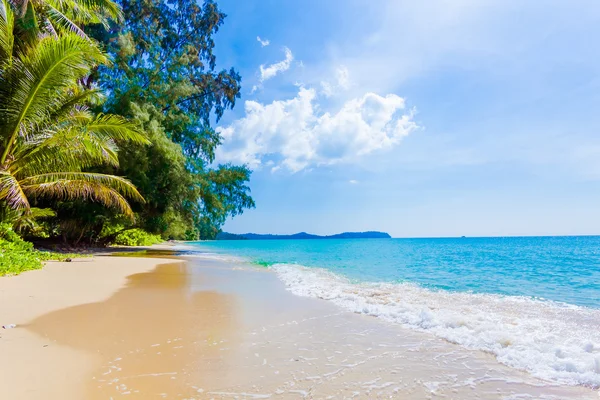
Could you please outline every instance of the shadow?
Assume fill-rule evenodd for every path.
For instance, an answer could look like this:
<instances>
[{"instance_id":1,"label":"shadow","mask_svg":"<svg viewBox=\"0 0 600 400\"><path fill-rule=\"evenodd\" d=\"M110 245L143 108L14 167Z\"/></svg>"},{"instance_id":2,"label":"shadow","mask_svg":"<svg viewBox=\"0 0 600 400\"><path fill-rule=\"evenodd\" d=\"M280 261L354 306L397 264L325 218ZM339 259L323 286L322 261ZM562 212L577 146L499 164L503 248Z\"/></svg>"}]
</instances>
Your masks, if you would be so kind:
<instances>
[{"instance_id":1,"label":"shadow","mask_svg":"<svg viewBox=\"0 0 600 400\"><path fill-rule=\"evenodd\" d=\"M227 359L224 352L220 350L224 343L230 344L235 338L237 323L235 297L212 291L191 292L190 287L191 277L184 262L160 265L153 272L129 275L127 286L117 292L106 301L75 306L47 314L36 319L26 326L29 330L59 343L100 356L100 361L89 381L87 399L105 399L126 394L128 398L147 398L161 394L174 397L195 394L206 378L206 369L227 375Z\"/></svg>"}]
</instances>

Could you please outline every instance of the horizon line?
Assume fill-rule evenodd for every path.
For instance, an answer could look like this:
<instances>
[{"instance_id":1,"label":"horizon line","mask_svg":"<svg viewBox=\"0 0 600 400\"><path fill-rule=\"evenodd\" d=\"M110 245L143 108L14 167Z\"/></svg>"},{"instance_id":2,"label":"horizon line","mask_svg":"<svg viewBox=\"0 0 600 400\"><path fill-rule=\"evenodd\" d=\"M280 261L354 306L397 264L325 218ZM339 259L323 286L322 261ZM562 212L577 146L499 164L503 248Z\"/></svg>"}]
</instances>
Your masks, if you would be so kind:
<instances>
[{"instance_id":1,"label":"horizon line","mask_svg":"<svg viewBox=\"0 0 600 400\"><path fill-rule=\"evenodd\" d=\"M519 234L497 235L478 235L444 236L392 236L389 232L376 230L368 230L366 231L346 231L329 234L324 234L310 233L305 231L301 231L293 233L263 233L249 232L241 233L227 232L223 231L222 233L232 234L241 236L250 234L259 235L288 236L303 233L318 236L332 236L347 233L364 233L373 232L389 234L391 239L438 239L483 238L524 238L545 237L549 238L554 237L600 237L600 233L594 234Z\"/></svg>"}]
</instances>

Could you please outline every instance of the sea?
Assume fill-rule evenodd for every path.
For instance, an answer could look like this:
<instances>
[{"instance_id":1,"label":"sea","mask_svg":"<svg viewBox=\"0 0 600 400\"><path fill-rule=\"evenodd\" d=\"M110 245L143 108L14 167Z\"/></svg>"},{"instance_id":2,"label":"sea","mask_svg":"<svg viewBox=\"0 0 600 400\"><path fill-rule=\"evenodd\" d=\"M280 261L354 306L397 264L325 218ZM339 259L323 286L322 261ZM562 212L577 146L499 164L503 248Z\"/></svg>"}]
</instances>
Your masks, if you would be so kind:
<instances>
[{"instance_id":1,"label":"sea","mask_svg":"<svg viewBox=\"0 0 600 400\"><path fill-rule=\"evenodd\" d=\"M499 362L511 367L526 371L538 378L560 384L579 385L600 388L600 236L566 237L504 237L480 238L275 240L192 242L194 252L206 257L272 270L293 294L332 302L343 309L380 318L392 323L439 337L463 347L493 354Z\"/></svg>"}]
</instances>

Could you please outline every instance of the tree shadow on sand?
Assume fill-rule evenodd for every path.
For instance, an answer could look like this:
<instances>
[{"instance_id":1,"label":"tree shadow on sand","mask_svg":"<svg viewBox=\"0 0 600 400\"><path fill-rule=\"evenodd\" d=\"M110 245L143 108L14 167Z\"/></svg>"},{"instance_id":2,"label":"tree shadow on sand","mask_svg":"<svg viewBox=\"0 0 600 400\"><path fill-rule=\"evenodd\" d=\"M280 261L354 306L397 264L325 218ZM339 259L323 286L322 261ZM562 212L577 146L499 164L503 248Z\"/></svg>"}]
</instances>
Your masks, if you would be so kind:
<instances>
[{"instance_id":1,"label":"tree shadow on sand","mask_svg":"<svg viewBox=\"0 0 600 400\"><path fill-rule=\"evenodd\" d=\"M201 291L195 292L190 290L190 275L184 263L159 265L154 271L129 276L127 285L105 301L75 306L50 313L40 317L28 324L27 328L60 344L76 348L100 356L100 361L89 380L88 399L119 397L127 393L127 398L146 398L160 394L174 397L196 394L209 375L217 374L222 376L227 374L227 356L238 327L236 312L235 297L212 291Z\"/></svg>"}]
</instances>

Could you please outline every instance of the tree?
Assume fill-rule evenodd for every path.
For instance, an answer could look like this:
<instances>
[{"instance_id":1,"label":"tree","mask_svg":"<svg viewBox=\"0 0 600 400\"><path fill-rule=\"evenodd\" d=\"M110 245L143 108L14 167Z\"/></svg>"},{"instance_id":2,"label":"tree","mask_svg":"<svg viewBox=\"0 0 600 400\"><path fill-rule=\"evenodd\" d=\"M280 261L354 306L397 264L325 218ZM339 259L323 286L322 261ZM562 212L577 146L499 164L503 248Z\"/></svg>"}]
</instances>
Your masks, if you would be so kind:
<instances>
[{"instance_id":1,"label":"tree","mask_svg":"<svg viewBox=\"0 0 600 400\"><path fill-rule=\"evenodd\" d=\"M244 209L254 206L247 184L251 172L244 166L221 165L213 168L216 147L221 143L221 138L212 126L212 122L218 122L226 110L232 108L239 97L241 77L234 69L217 71L213 37L226 17L212 0L201 4L187 0L121 0L125 23L121 26L115 26L97 38L106 44L109 53L115 60L114 66L100 69L98 77L100 83L110 94L104 108L105 112L118 112L140 123L150 135L153 146L128 145L120 155L122 170L140 190L148 202L138 210L144 228L174 238L194 238L203 232L217 232L227 217L242 213Z\"/></svg>"},{"instance_id":2,"label":"tree","mask_svg":"<svg viewBox=\"0 0 600 400\"><path fill-rule=\"evenodd\" d=\"M103 164L118 167L117 142L149 143L134 124L119 116L92 113L86 105L98 97L98 91L82 88L78 83L80 79L88 75L94 66L107 63L107 58L93 42L74 33L64 33L56 37L50 36L43 37L25 49L15 52L15 15L8 0L0 2L0 206L30 214L32 201L48 200L53 201L83 199L100 203L130 217L133 213L126 197L142 202L143 198L128 180L114 175L86 172L87 168Z\"/></svg>"},{"instance_id":3,"label":"tree","mask_svg":"<svg viewBox=\"0 0 600 400\"><path fill-rule=\"evenodd\" d=\"M120 6L111 0L9 0L8 3L16 14L16 34L22 42L29 44L36 41L39 36L57 36L62 32L74 32L83 37L87 37L81 26L92 24L101 24L108 27L111 20L120 20L122 16Z\"/></svg>"}]
</instances>

